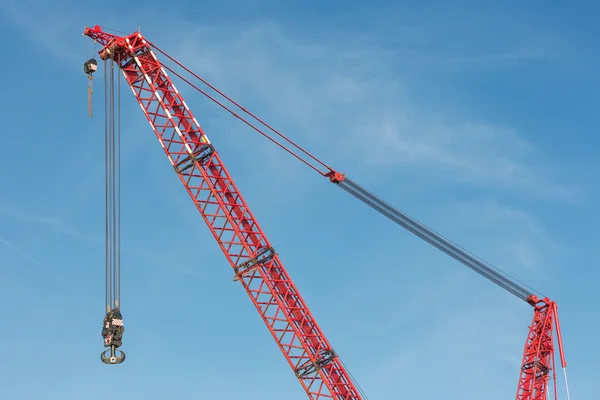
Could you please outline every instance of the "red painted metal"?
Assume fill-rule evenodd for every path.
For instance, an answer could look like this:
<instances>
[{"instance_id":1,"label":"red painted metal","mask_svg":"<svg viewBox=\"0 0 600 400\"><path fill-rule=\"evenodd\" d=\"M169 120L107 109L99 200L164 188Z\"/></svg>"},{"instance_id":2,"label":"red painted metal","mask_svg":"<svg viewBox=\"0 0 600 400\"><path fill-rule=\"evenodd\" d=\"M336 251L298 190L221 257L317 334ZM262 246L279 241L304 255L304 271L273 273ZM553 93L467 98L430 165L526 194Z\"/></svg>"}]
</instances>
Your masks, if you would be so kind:
<instances>
[{"instance_id":1,"label":"red painted metal","mask_svg":"<svg viewBox=\"0 0 600 400\"><path fill-rule=\"evenodd\" d=\"M112 57L119 63L126 79L145 114L167 156L235 272L235 279L241 283L297 376L303 388L311 399L357 400L362 398L347 372L315 320L285 269L278 255L273 249L227 171L219 156L171 81L149 44L140 33L119 37L106 32L97 26L93 28L85 28L84 35L89 36L104 47L99 53L103 60Z\"/></svg>"},{"instance_id":2,"label":"red painted metal","mask_svg":"<svg viewBox=\"0 0 600 400\"><path fill-rule=\"evenodd\" d=\"M534 308L534 315L525 346L516 400L547 400L548 384L552 373L554 386L554 398L557 399L557 392L554 354L555 350L553 332L555 326L559 348L562 366L566 368L558 315L558 309L556 303L547 298L540 300L534 295L527 300Z\"/></svg>"},{"instance_id":3,"label":"red painted metal","mask_svg":"<svg viewBox=\"0 0 600 400\"><path fill-rule=\"evenodd\" d=\"M100 55L103 60L112 57L116 59L174 168L197 206L235 272L235 280L241 282L310 398L348 400L361 399L358 390L318 326L263 232L258 225L216 152L166 73L168 69L231 113L334 183L339 184L345 182L345 175L332 169L288 139L152 44L138 33L123 37L112 35L97 27L85 29L84 34L92 38L103 46ZM546 298L539 300L534 294L522 299L534 307L534 317L527 336L516 400L545 400L551 373L554 377L554 393L556 397L553 330L555 327L562 366L566 367L556 303ZM328 171L323 172L316 166L275 141L268 135L158 61L151 47L155 48L209 86L249 115L286 140Z\"/></svg>"}]
</instances>

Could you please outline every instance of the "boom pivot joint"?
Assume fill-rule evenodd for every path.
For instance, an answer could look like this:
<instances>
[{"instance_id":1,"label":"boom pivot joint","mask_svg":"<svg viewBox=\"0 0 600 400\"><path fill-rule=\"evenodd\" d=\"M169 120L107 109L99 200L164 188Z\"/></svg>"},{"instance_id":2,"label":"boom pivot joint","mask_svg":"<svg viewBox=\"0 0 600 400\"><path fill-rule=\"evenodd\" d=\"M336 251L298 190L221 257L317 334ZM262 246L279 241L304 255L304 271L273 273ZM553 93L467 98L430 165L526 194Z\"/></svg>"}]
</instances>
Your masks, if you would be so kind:
<instances>
[{"instance_id":1,"label":"boom pivot joint","mask_svg":"<svg viewBox=\"0 0 600 400\"><path fill-rule=\"evenodd\" d=\"M549 306L552 302L547 296L543 299L539 299L537 295L531 294L533 295L528 296L526 300L527 303L534 307L544 307Z\"/></svg>"}]
</instances>

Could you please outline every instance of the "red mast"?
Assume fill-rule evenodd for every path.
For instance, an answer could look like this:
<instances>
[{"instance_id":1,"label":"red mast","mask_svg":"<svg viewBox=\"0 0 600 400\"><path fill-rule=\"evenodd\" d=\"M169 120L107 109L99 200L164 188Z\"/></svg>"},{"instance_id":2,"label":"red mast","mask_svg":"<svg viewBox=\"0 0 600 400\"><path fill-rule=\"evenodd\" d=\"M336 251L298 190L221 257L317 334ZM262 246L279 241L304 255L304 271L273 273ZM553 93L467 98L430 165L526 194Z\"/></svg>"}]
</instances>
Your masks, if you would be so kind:
<instances>
[{"instance_id":1,"label":"red mast","mask_svg":"<svg viewBox=\"0 0 600 400\"><path fill-rule=\"evenodd\" d=\"M362 400L361 395L312 315L286 271L278 255L259 226L216 151L172 82L146 39L139 33L121 37L110 34L97 27L85 28L84 35L89 36L104 47L99 53L102 60L113 59L117 62L154 131L172 166L199 210L233 269L235 278L243 286L309 397L315 399Z\"/></svg>"},{"instance_id":2,"label":"red mast","mask_svg":"<svg viewBox=\"0 0 600 400\"><path fill-rule=\"evenodd\" d=\"M527 300L534 308L534 315L525 346L516 400L547 400L548 383L552 373L554 383L554 399L558 399L556 383L553 331L555 325L562 368L566 368L566 363L563 350L562 339L558 317L558 308L556 303L547 298L540 300L534 295Z\"/></svg>"}]
</instances>

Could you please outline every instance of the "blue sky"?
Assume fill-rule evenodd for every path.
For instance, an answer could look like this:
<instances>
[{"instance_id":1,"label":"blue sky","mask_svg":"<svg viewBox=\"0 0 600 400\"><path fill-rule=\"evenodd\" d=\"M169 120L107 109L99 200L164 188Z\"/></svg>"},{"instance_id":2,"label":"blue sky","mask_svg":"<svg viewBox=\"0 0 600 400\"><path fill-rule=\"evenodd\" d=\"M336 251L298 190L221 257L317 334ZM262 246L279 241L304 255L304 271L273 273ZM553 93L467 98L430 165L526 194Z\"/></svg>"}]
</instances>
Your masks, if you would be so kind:
<instances>
[{"instance_id":1,"label":"blue sky","mask_svg":"<svg viewBox=\"0 0 600 400\"><path fill-rule=\"evenodd\" d=\"M596 347L588 344L600 327L593 293L599 282L596 228L600 222L597 118L600 64L595 45L597 5L550 2L453 2L434 1L425 6L404 2L306 1L297 5L268 1L177 2L169 8L157 0L134 4L5 0L0 7L0 34L5 37L1 104L5 149L0 165L0 295L3 305L3 399L104 399L108 390L115 399L189 398L302 400L306 397L240 285L233 283L231 270L171 168L130 91L123 91L122 306L126 328L123 348L130 358L119 367L101 365L104 274L104 209L102 76L96 77L95 118L87 118L84 27L97 24L130 33L139 28L152 41L328 163L393 204L559 302L572 398L598 397L592 361L600 355ZM532 309L333 186L179 82L178 87L216 147L326 335L370 399L422 398L505 399L515 395L522 350Z\"/></svg>"}]
</instances>

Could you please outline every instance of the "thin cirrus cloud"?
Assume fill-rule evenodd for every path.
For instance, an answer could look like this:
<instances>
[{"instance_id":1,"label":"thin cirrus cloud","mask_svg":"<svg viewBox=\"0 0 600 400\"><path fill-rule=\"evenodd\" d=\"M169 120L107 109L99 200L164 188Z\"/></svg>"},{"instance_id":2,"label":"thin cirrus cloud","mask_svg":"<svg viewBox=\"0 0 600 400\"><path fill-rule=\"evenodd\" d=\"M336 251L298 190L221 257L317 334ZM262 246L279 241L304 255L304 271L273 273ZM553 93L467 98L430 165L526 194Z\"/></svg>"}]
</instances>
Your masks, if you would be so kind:
<instances>
[{"instance_id":1,"label":"thin cirrus cloud","mask_svg":"<svg viewBox=\"0 0 600 400\"><path fill-rule=\"evenodd\" d=\"M356 163L377 172L391 166L409 166L421 169L424 176L444 171L444 175L455 182L500 187L560 200L572 200L578 195L575 189L553 179L543 172L548 163L539 159L534 144L525 139L516 128L488 121L477 121L457 111L450 114L409 95L416 90L431 90L427 82L427 69L487 66L554 58L561 54L554 39L516 32L524 37L510 46L496 46L496 51L477 52L476 38L440 49L434 45L435 33L423 26L411 28L411 38L390 45L372 34L345 32L343 37L312 42L294 37L280 25L264 19L232 29L228 26L209 24L194 25L181 20L178 30L162 31L161 26L154 26L151 39L159 44L168 43L166 50L189 67L237 98L253 110L260 110L259 115L310 150L324 147L318 153L327 160ZM71 65L76 65L84 45L83 40L70 39L67 46L55 46L67 38L76 21L70 21L61 28L44 28L44 35L39 35L39 15L26 13L14 3L7 3L4 8L14 24L22 28L42 48ZM224 112L219 118L245 134L258 136ZM275 163L286 155L274 146L265 144L260 150L270 155ZM469 33L468 28L454 29L442 26L441 30L460 38ZM403 72L422 68L422 79L405 78ZM451 96L446 100L450 105L453 100ZM441 92L440 97L449 95Z\"/></svg>"},{"instance_id":2,"label":"thin cirrus cloud","mask_svg":"<svg viewBox=\"0 0 600 400\"><path fill-rule=\"evenodd\" d=\"M491 122L475 120L458 112L448 113L409 96L409 89L428 86L425 78L411 83L385 63L393 63L385 49L353 47L344 42L302 43L287 36L281 27L272 23L258 23L237 31L219 27L205 26L172 36L186 36L181 45L169 51L176 58L236 98L241 98L244 105L251 104L250 111L261 110L258 114L309 149L319 148L323 158L370 168L373 173L400 166L417 168L425 175L442 171L450 181L474 185L482 185L520 191L527 194L568 201L578 196L576 190L546 174L543 170L550 164L541 159L534 143L529 141L515 128ZM249 135L257 135L238 124L238 129ZM167 36L164 42L176 43ZM273 145L268 152L276 151ZM280 157L289 157L282 152Z\"/></svg>"}]
</instances>

